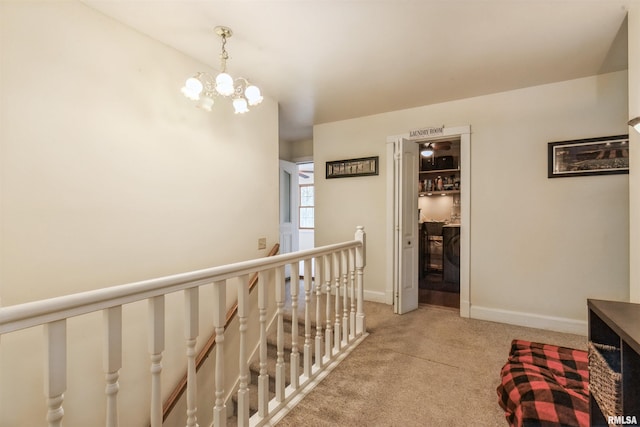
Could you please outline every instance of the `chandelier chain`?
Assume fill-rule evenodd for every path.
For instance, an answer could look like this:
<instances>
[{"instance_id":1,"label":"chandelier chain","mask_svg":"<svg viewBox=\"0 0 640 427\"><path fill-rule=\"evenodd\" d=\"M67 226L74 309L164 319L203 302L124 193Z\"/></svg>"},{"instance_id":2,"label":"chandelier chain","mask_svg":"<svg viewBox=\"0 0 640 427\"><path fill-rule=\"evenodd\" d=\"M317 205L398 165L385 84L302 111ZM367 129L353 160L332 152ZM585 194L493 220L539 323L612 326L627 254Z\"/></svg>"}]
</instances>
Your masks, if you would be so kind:
<instances>
[{"instance_id":1,"label":"chandelier chain","mask_svg":"<svg viewBox=\"0 0 640 427\"><path fill-rule=\"evenodd\" d=\"M226 50L225 45L226 47L227 38L225 33L222 33L220 36L222 40L222 48L220 56L221 60L221 72L226 72L226 62L229 58L229 56Z\"/></svg>"}]
</instances>

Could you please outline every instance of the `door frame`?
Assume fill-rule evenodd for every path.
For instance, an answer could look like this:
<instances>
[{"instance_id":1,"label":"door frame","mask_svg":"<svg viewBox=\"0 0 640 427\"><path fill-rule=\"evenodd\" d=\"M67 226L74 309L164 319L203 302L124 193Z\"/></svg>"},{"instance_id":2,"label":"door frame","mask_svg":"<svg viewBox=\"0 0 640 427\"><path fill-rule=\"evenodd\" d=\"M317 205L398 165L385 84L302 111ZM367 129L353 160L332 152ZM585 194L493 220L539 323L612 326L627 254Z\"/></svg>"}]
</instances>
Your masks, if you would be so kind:
<instances>
[{"instance_id":1,"label":"door frame","mask_svg":"<svg viewBox=\"0 0 640 427\"><path fill-rule=\"evenodd\" d=\"M410 132L387 137L387 171L393 171L397 154L395 150L396 142L405 139L419 142L440 139L444 137L459 137L461 145L460 160L461 169L460 174L460 192L461 210L460 233L460 317L470 317L470 261L471 199L471 125L447 128L442 126L442 132L430 137L422 135L412 136ZM394 270L400 267L394 265L394 243L396 231L394 227L394 214L398 208L394 194L396 174L387 173L387 211L386 244L387 276L386 299L388 304L396 304L396 299L394 295L394 278L400 273Z\"/></svg>"}]
</instances>

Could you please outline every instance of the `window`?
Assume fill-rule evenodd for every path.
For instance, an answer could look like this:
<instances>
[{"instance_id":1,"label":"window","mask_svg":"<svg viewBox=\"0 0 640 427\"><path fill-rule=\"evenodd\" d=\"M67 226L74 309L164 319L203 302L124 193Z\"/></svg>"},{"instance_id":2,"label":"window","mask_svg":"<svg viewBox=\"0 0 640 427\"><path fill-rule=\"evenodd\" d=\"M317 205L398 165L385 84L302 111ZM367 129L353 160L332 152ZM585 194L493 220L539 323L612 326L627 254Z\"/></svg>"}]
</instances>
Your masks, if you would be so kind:
<instances>
[{"instance_id":1,"label":"window","mask_svg":"<svg viewBox=\"0 0 640 427\"><path fill-rule=\"evenodd\" d=\"M299 186L300 190L300 195L299 228L302 229L314 229L314 186L311 184L303 184Z\"/></svg>"}]
</instances>

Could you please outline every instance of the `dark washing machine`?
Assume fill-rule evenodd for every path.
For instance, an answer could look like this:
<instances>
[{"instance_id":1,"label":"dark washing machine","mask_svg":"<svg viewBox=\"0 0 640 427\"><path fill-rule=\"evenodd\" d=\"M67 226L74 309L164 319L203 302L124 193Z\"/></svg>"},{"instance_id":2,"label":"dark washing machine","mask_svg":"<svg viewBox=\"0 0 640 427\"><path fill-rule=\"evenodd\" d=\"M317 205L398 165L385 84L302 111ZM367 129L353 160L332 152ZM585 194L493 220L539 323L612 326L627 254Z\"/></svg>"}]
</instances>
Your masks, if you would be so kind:
<instances>
[{"instance_id":1,"label":"dark washing machine","mask_svg":"<svg viewBox=\"0 0 640 427\"><path fill-rule=\"evenodd\" d=\"M442 231L443 239L443 271L444 281L455 285L456 291L459 292L460 278L460 226L455 224L454 224L444 226Z\"/></svg>"}]
</instances>

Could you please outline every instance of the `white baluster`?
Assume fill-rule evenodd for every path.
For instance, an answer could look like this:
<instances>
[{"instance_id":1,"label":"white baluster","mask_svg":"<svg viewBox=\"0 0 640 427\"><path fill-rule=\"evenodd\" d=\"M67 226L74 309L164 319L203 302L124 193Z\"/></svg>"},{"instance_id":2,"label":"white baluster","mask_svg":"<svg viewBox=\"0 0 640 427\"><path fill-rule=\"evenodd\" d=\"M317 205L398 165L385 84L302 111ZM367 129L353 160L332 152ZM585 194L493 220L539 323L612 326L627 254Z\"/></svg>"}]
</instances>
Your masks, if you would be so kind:
<instances>
[{"instance_id":1,"label":"white baluster","mask_svg":"<svg viewBox=\"0 0 640 427\"><path fill-rule=\"evenodd\" d=\"M187 373L186 400L187 404L186 414L187 418L186 427L198 427L197 418L197 386L196 363L196 350L197 338L199 334L199 287L184 290L185 304L185 337L186 341Z\"/></svg>"},{"instance_id":2,"label":"white baluster","mask_svg":"<svg viewBox=\"0 0 640 427\"><path fill-rule=\"evenodd\" d=\"M259 273L258 288L259 322L260 332L260 344L259 348L260 358L260 371L258 381L258 391L259 405L258 413L260 417L266 417L269 412L268 404L269 398L269 376L267 372L267 338L266 327L267 301L267 282L268 278L266 272L262 271Z\"/></svg>"},{"instance_id":3,"label":"white baluster","mask_svg":"<svg viewBox=\"0 0 640 427\"><path fill-rule=\"evenodd\" d=\"M151 402L150 413L151 427L161 427L163 419L163 414L161 388L162 354L164 350L165 340L164 326L165 320L165 303L164 296L157 296L149 299L149 352L151 356Z\"/></svg>"},{"instance_id":4,"label":"white baluster","mask_svg":"<svg viewBox=\"0 0 640 427\"><path fill-rule=\"evenodd\" d=\"M342 250L341 253L341 260L342 282L343 301L342 334L342 345L345 346L347 345L349 338L349 329L348 296L348 271L349 267L348 262L348 254L346 250Z\"/></svg>"},{"instance_id":5,"label":"white baluster","mask_svg":"<svg viewBox=\"0 0 640 427\"><path fill-rule=\"evenodd\" d=\"M106 427L118 427L119 421L117 399L119 388L119 371L122 366L122 306L116 306L103 311L104 337L103 368L105 373L106 385L105 389L106 399Z\"/></svg>"},{"instance_id":6,"label":"white baluster","mask_svg":"<svg viewBox=\"0 0 640 427\"><path fill-rule=\"evenodd\" d=\"M239 371L240 375L239 382L237 416L237 426L248 427L249 423L249 390L248 386L249 378L249 368L247 354L247 340L246 333L248 329L247 323L249 312L249 275L244 275L239 278L238 289L238 314L240 338L239 349Z\"/></svg>"},{"instance_id":7,"label":"white baluster","mask_svg":"<svg viewBox=\"0 0 640 427\"><path fill-rule=\"evenodd\" d=\"M299 262L295 262L291 264L291 273L290 288L292 303L291 310L292 308L291 339L292 346L290 360L290 376L291 386L294 390L298 388L299 384L299 361L298 338L299 333L298 328L298 301L299 279Z\"/></svg>"},{"instance_id":8,"label":"white baluster","mask_svg":"<svg viewBox=\"0 0 640 427\"><path fill-rule=\"evenodd\" d=\"M279 266L275 272L275 281L276 291L275 295L277 311L277 349L276 372L276 398L278 402L282 402L285 398L286 367L284 357L284 312L285 290L285 266Z\"/></svg>"},{"instance_id":9,"label":"white baluster","mask_svg":"<svg viewBox=\"0 0 640 427\"><path fill-rule=\"evenodd\" d=\"M349 251L349 259L350 287L350 329L350 339L355 338L356 334L356 308L355 273L355 249L351 248Z\"/></svg>"},{"instance_id":10,"label":"white baluster","mask_svg":"<svg viewBox=\"0 0 640 427\"><path fill-rule=\"evenodd\" d=\"M323 320L321 315L322 313L322 304L323 268L323 262L322 264L323 257L317 257L315 260L315 273L316 307L316 326L315 349L315 364L319 369L323 367L322 336Z\"/></svg>"},{"instance_id":11,"label":"white baluster","mask_svg":"<svg viewBox=\"0 0 640 427\"><path fill-rule=\"evenodd\" d=\"M326 307L325 349L325 356L330 360L333 356L333 349L332 345L333 336L331 312L331 294L332 262L331 255L326 255L323 262L325 267L324 280L325 278Z\"/></svg>"},{"instance_id":12,"label":"white baluster","mask_svg":"<svg viewBox=\"0 0 640 427\"><path fill-rule=\"evenodd\" d=\"M64 414L63 403L66 386L67 354L66 320L59 320L45 325L44 329L45 341L45 375L44 390L47 401L47 419L49 427L61 427Z\"/></svg>"},{"instance_id":13,"label":"white baluster","mask_svg":"<svg viewBox=\"0 0 640 427\"><path fill-rule=\"evenodd\" d=\"M340 313L341 315L340 304L340 288L341 270L340 255L338 252L334 252L333 255L334 268L335 298L335 315L334 338L334 350L336 354L340 352L341 346L341 341L340 337L341 333L341 320Z\"/></svg>"},{"instance_id":14,"label":"white baluster","mask_svg":"<svg viewBox=\"0 0 640 427\"><path fill-rule=\"evenodd\" d=\"M307 378L311 378L312 359L311 336L311 291L312 269L312 259L304 259L304 281L305 303L305 332L304 351L303 370L304 374Z\"/></svg>"},{"instance_id":15,"label":"white baluster","mask_svg":"<svg viewBox=\"0 0 640 427\"><path fill-rule=\"evenodd\" d=\"M224 400L224 383L224 328L226 321L226 280L220 280L213 283L214 289L213 323L215 334L215 404L213 410L213 423L215 427L226 427L226 406Z\"/></svg>"},{"instance_id":16,"label":"white baluster","mask_svg":"<svg viewBox=\"0 0 640 427\"><path fill-rule=\"evenodd\" d=\"M366 332L366 322L363 304L364 304L363 287L363 270L366 265L366 234L363 226L358 226L355 235L355 240L358 240L363 243L361 247L356 248L356 272L357 294L356 332L359 335Z\"/></svg>"}]
</instances>

